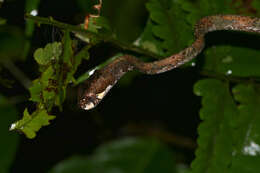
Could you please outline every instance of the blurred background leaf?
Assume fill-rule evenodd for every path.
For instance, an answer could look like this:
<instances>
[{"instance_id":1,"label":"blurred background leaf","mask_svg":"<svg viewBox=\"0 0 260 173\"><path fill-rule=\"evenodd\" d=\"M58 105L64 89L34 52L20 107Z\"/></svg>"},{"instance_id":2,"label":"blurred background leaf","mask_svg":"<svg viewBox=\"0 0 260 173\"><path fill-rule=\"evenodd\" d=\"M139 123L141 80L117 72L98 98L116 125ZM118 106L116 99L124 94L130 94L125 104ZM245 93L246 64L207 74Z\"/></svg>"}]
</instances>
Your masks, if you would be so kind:
<instances>
[{"instance_id":1,"label":"blurred background leaf","mask_svg":"<svg viewBox=\"0 0 260 173\"><path fill-rule=\"evenodd\" d=\"M188 46L188 44L192 41L193 37L192 32L192 27L184 20L178 20L181 18L185 19L186 15L185 11L183 10L179 4L173 1L167 0L150 0L146 5L147 8L150 13L150 17L153 22L155 22L155 24L153 28L152 29L153 34L164 41L161 44L162 48L166 51L165 55L169 55L177 52Z\"/></svg>"},{"instance_id":2,"label":"blurred background leaf","mask_svg":"<svg viewBox=\"0 0 260 173\"><path fill-rule=\"evenodd\" d=\"M137 0L139 1L133 0L123 0L125 1L117 0L113 0L109 1L104 1L103 4L102 15L103 15L109 19L112 26L112 28L115 32L117 36L118 39L127 42L132 42L138 38L143 29L145 20L146 20L147 15L148 15L146 10L145 9L145 2L147 2L147 0Z\"/></svg>"},{"instance_id":3,"label":"blurred background leaf","mask_svg":"<svg viewBox=\"0 0 260 173\"><path fill-rule=\"evenodd\" d=\"M227 45L221 44L223 45L212 46L204 51L205 59L203 67L203 70L216 72L222 74L227 75L231 75L245 77L251 77L249 76L259 77L260 75L259 63L260 63L259 53L260 45L258 44L254 44L255 46L247 48L246 45L250 45L252 41L260 41L260 40L257 36L255 40L253 35L247 37L242 35L240 38L238 34L235 34L234 33L234 37L237 35L239 40L243 42L244 46L236 45ZM223 40L227 41L233 37L227 36L222 36Z\"/></svg>"},{"instance_id":4,"label":"blurred background leaf","mask_svg":"<svg viewBox=\"0 0 260 173\"><path fill-rule=\"evenodd\" d=\"M15 158L18 144L19 140L19 134L10 132L9 130L10 124L18 118L18 112L14 106L8 102L8 99L1 95L0 96L0 138L1 136L0 143L0 172L3 173L8 173Z\"/></svg>"},{"instance_id":5,"label":"blurred background leaf","mask_svg":"<svg viewBox=\"0 0 260 173\"><path fill-rule=\"evenodd\" d=\"M260 131L259 127L260 121L259 117L260 111L259 107L260 101L260 90L258 86L251 84L239 84L233 88L234 101L229 90L229 86L227 84L214 79L204 79L195 84L194 91L198 96L203 96L202 103L202 108L200 112L200 116L203 121L200 125L198 130L199 134L198 143L198 148L196 152L196 158L192 164L192 172L220 172L218 171L227 172L239 172L241 173L256 172L260 171L259 161L260 157L260 141L259 137ZM238 106L234 103L238 102Z\"/></svg>"},{"instance_id":6,"label":"blurred background leaf","mask_svg":"<svg viewBox=\"0 0 260 173\"><path fill-rule=\"evenodd\" d=\"M94 173L98 172L107 173L155 173L161 172L168 173L176 173L176 164L174 160L174 155L167 147L163 145L158 141L154 139L142 138L126 138L105 144L99 147L91 157L82 157L78 156L70 158L60 163L53 168L49 173L67 173L71 172L78 173Z\"/></svg>"},{"instance_id":7,"label":"blurred background leaf","mask_svg":"<svg viewBox=\"0 0 260 173\"><path fill-rule=\"evenodd\" d=\"M202 103L202 107L200 111L200 117L202 121L200 124L198 129L199 137L197 141L198 143L198 147L196 151L196 157L191 166L193 173L209 173L228 172L231 162L233 154L232 155L233 147L232 149L233 141L232 137L234 136L232 129L232 123L237 114L236 106L229 92L228 84L215 79L205 79L197 82L194 87L194 93L199 96L203 96Z\"/></svg>"},{"instance_id":8,"label":"blurred background leaf","mask_svg":"<svg viewBox=\"0 0 260 173\"><path fill-rule=\"evenodd\" d=\"M259 108L260 100L260 89L258 85L250 84L239 84L233 88L234 99L239 103L238 108L238 114L232 123L236 131L232 136L234 140L233 146L234 148L232 153L233 159L231 166L231 172L251 173L256 172L260 172L260 167L259 163L260 159L260 116L260 106Z\"/></svg>"},{"instance_id":9,"label":"blurred background leaf","mask_svg":"<svg viewBox=\"0 0 260 173\"><path fill-rule=\"evenodd\" d=\"M0 25L2 25L6 24L6 19L0 17Z\"/></svg>"},{"instance_id":10,"label":"blurred background leaf","mask_svg":"<svg viewBox=\"0 0 260 173\"><path fill-rule=\"evenodd\" d=\"M21 29L15 26L7 25L5 25L0 27L0 45L1 43L0 52L0 62L2 62L6 60L6 59L17 60L22 60L25 58L21 55L23 54L25 39L23 32Z\"/></svg>"}]
</instances>

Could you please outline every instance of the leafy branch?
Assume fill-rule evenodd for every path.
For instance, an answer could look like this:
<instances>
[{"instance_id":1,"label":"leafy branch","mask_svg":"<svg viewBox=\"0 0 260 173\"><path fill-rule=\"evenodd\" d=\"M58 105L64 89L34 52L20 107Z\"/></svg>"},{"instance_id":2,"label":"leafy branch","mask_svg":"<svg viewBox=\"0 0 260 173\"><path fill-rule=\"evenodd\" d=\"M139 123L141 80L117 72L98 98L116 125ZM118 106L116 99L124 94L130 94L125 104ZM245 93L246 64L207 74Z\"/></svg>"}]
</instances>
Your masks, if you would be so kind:
<instances>
[{"instance_id":1,"label":"leafy branch","mask_svg":"<svg viewBox=\"0 0 260 173\"><path fill-rule=\"evenodd\" d=\"M105 34L101 32L95 32L88 30L86 30L81 27L68 24L55 20L51 17L47 18L43 17L33 16L27 13L25 16L26 19L35 21L38 25L45 24L55 26L62 29L65 29L73 33L74 33L80 37L89 38L93 40L92 44L97 44L100 42L106 42L111 44L123 51L128 52L134 55L139 55L141 59L141 57L145 57L153 59L163 59L162 54L165 54L159 52L155 53L147 48L147 41L145 41L150 39L145 37L148 37L144 35L146 31L141 35L141 42L138 47L133 44L127 44L117 39L114 34ZM223 80L223 79L228 80L233 82L237 82L254 81L258 83L259 79L257 76L240 77L235 75L229 75L220 73L217 71L209 69L203 69L199 72L203 76L212 77ZM89 72L99 69L103 67L117 57L119 56L117 55L112 57L103 63L91 69L85 73L77 80L75 84L79 84L85 80L89 77ZM176 49L173 42L171 41L169 43L164 43L167 44L162 46L171 45L170 47L168 46L167 50L171 50L171 54L174 47L175 53L181 49ZM189 25L185 26L187 28L189 28L187 33L191 34L193 30L191 30ZM186 44L184 39L180 40L183 42L181 47L184 48ZM149 3L147 3L148 9L154 6ZM185 40L191 39L193 35L189 35L189 37ZM151 8L151 12L155 11ZM170 15L169 13L164 15ZM173 32L168 31L172 34ZM147 23L150 25L150 22ZM156 35L160 35L159 33ZM155 40L152 41L155 42ZM174 20L176 19L171 19ZM171 40L175 39L170 39Z\"/></svg>"},{"instance_id":2,"label":"leafy branch","mask_svg":"<svg viewBox=\"0 0 260 173\"><path fill-rule=\"evenodd\" d=\"M128 51L137 54L139 54L150 58L157 59L163 58L154 53L147 50L145 50L137 46L127 44L115 38L114 34L95 33L95 32L88 30L86 30L79 26L76 26L68 24L55 20L51 17L47 18L35 16L33 16L29 14L25 14L26 19L35 21L38 24L45 24L55 26L62 29L65 29L74 33L77 34L81 35L82 37L91 39L96 43L100 42L101 41L105 42L110 43L116 47L123 51ZM91 41L90 41L90 42L94 43Z\"/></svg>"},{"instance_id":3,"label":"leafy branch","mask_svg":"<svg viewBox=\"0 0 260 173\"><path fill-rule=\"evenodd\" d=\"M88 52L89 46L84 47L80 52L75 55L72 48L73 44L68 31L65 31L64 36L62 42L56 42L47 44L44 48L40 48L35 51L34 55L35 61L39 64L39 68L41 75L39 78L34 80L32 85L29 89L31 96L30 100L37 103L36 110L30 115L27 110L24 111L23 118L16 122L11 125L10 130L17 130L22 132L29 138L33 138L36 136L36 132L43 126L49 125L49 120L55 119L55 116L49 114L54 106L58 106L62 111L62 104L66 97L66 89L69 84L74 81L73 74L75 73L83 58L87 60L89 56Z\"/></svg>"}]
</instances>

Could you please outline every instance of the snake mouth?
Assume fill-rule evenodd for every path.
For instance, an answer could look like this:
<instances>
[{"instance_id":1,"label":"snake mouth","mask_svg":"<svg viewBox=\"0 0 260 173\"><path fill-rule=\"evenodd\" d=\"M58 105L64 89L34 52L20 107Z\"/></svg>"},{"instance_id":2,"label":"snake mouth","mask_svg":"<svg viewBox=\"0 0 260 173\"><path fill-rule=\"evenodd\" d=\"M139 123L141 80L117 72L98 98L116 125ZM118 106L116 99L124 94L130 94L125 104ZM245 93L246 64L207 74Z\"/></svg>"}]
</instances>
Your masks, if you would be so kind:
<instances>
[{"instance_id":1,"label":"snake mouth","mask_svg":"<svg viewBox=\"0 0 260 173\"><path fill-rule=\"evenodd\" d=\"M95 106L93 102L89 102L83 105L81 105L81 108L85 110L89 110L94 108Z\"/></svg>"},{"instance_id":2,"label":"snake mouth","mask_svg":"<svg viewBox=\"0 0 260 173\"><path fill-rule=\"evenodd\" d=\"M83 110L88 110L92 109L98 105L99 101L99 99L97 99L94 95L93 97L89 96L87 96L85 97L80 100L79 99L79 104L80 108L85 109Z\"/></svg>"},{"instance_id":3,"label":"snake mouth","mask_svg":"<svg viewBox=\"0 0 260 173\"><path fill-rule=\"evenodd\" d=\"M94 92L90 92L85 94L79 101L79 106L81 109L88 110L95 108L101 101L103 99L113 86L114 85L108 85L103 91L97 94Z\"/></svg>"}]
</instances>

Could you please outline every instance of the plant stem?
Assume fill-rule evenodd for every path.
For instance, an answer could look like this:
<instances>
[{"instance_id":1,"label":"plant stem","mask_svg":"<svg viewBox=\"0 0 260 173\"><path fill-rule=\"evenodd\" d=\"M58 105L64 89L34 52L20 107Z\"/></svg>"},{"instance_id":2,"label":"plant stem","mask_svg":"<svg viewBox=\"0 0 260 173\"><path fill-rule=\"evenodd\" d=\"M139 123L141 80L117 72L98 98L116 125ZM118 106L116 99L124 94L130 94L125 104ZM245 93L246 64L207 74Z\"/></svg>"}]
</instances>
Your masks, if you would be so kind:
<instances>
[{"instance_id":1,"label":"plant stem","mask_svg":"<svg viewBox=\"0 0 260 173\"><path fill-rule=\"evenodd\" d=\"M132 52L130 53L138 54L140 55L149 57L154 59L158 59L162 58L162 57L156 54L138 47L134 45L130 45L118 40L112 36L102 35L104 34L99 34L92 32L88 30L82 29L81 27L64 23L53 19L52 17L47 18L43 17L33 16L29 14L25 14L25 18L29 20L33 20L34 21L38 24L45 24L55 26L62 29L66 29L74 33L82 34L83 35L90 38L95 38L102 41L110 43L116 47L122 50Z\"/></svg>"},{"instance_id":2,"label":"plant stem","mask_svg":"<svg viewBox=\"0 0 260 173\"><path fill-rule=\"evenodd\" d=\"M62 29L66 29L74 33L77 33L85 36L91 38L93 38L107 42L124 51L127 51L133 54L137 54L143 56L155 59L161 59L162 57L156 54L146 50L134 45L130 45L123 42L119 40L114 37L92 32L88 30L82 29L81 27L64 23L53 19L52 17L47 18L43 17L33 16L29 14L25 14L25 18L29 20L32 20L40 25L41 24L45 24L55 26ZM253 77L239 77L230 75L219 74L215 72L205 71L205 70L200 72L200 75L204 76L213 77L221 80L225 80L237 83L242 82L246 82L250 81L251 82L260 83L260 79ZM82 81L77 81L78 83L77 84L81 82Z\"/></svg>"}]
</instances>

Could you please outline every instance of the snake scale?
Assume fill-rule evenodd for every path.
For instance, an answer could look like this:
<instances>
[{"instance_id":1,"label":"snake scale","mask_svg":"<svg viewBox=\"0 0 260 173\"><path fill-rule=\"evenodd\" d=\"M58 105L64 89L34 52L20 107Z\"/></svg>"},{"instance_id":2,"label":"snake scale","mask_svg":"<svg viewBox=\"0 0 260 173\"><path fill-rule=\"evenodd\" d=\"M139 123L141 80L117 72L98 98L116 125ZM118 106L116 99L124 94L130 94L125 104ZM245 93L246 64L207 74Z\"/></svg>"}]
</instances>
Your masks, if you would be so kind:
<instances>
[{"instance_id":1,"label":"snake scale","mask_svg":"<svg viewBox=\"0 0 260 173\"><path fill-rule=\"evenodd\" d=\"M161 60L156 61L152 62L144 62L131 55L124 55L114 60L109 64L102 69L95 71L93 75L91 75L89 79L87 79L83 87L83 92L79 96L79 105L82 109L87 110L91 109L97 106L104 97L123 75L128 72L132 70L137 70L143 73L152 75L162 73L173 69L189 61L195 57L203 50L204 46L204 36L209 32L221 30L243 31L244 32L260 33L260 18L254 17L234 15L215 15L213 16L208 16L200 19L195 26L195 40L192 45L179 52Z\"/></svg>"}]
</instances>

